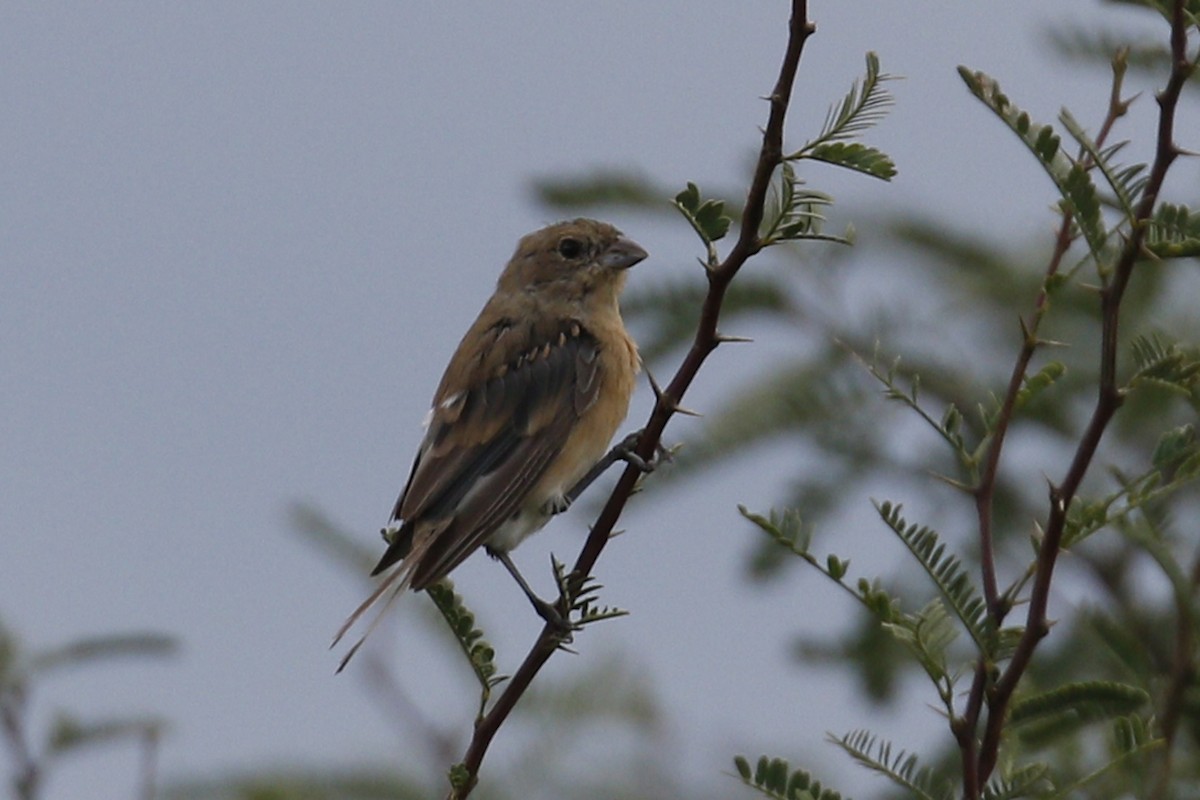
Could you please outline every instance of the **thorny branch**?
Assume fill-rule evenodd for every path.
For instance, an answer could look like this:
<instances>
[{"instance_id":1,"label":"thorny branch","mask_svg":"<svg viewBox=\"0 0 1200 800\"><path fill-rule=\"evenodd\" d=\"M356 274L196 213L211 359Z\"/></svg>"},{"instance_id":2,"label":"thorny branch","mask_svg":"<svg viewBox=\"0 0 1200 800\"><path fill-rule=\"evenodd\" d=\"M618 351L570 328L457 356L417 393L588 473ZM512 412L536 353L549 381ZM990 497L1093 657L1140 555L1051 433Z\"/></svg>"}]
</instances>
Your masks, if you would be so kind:
<instances>
[{"instance_id":1,"label":"thorny branch","mask_svg":"<svg viewBox=\"0 0 1200 800\"><path fill-rule=\"evenodd\" d=\"M987 719L977 757L964 764L964 796L978 798L981 787L994 769L1008 705L1033 656L1035 648L1048 631L1046 615L1050 586L1066 523L1067 512L1091 464L1106 428L1124 399L1117 383L1117 354L1120 305L1135 265L1142 255L1147 220L1151 218L1168 169L1181 152L1174 140L1175 115L1182 90L1194 67L1187 59L1186 42L1185 0L1174 0L1171 18L1172 70L1165 87L1157 95L1159 114L1155 153L1148 180L1135 212L1133 224L1112 271L1103 277L1100 290L1101 332L1100 376L1097 401L1064 479L1050 487L1050 510L1039 549L1024 630L1009 662L990 689L982 689L986 679L982 672L994 668L981 662L968 704L975 703L976 717L963 719L963 733L973 747L979 704L986 701ZM988 597L992 613L1005 610ZM993 452L998 460L999 443L993 443ZM1037 340L1028 335L1025 348Z\"/></svg>"},{"instance_id":2,"label":"thorny branch","mask_svg":"<svg viewBox=\"0 0 1200 800\"><path fill-rule=\"evenodd\" d=\"M1042 343L1038 337L1039 328L1049 307L1049 283L1059 272L1062 261L1074 240L1072 211L1063 210L1054 245L1032 312L1020 320L1022 340L987 448L982 471L973 492L979 529L984 596L992 629L999 629L1012 606L1013 598L1000 596L997 585L992 530L994 499L1002 451L1018 398L1034 354ZM964 714L953 722L953 730L961 751L964 770L964 795L972 798L978 793L980 784L977 770L976 733L991 665L982 657L977 665ZM1116 121L1127 112L1130 101L1121 98L1125 65L1122 60L1114 64L1113 84L1107 114L1095 140L1097 149L1103 147ZM1086 164L1086 153L1081 151L1080 158Z\"/></svg>"},{"instance_id":3,"label":"thorny branch","mask_svg":"<svg viewBox=\"0 0 1200 800\"><path fill-rule=\"evenodd\" d=\"M815 26L808 20L807 0L792 0L787 46L777 81L769 99L770 109L760 151L743 212L738 239L724 261L707 271L709 286L691 348L667 387L657 391L657 400L635 452L647 461L654 456L666 424L680 409L680 401L709 354L721 343L717 328L726 289L747 260L759 252L763 245L758 235L771 176L782 160L783 128L802 51ZM457 789L452 789L449 796L452 800L465 799L477 783L478 771L494 736L547 660L559 646L561 634L548 623L496 702L477 723L461 767ZM631 464L621 475L574 564L568 582L571 595L579 591L590 574L632 492L641 471ZM569 610L571 597L560 598L560 609Z\"/></svg>"}]
</instances>

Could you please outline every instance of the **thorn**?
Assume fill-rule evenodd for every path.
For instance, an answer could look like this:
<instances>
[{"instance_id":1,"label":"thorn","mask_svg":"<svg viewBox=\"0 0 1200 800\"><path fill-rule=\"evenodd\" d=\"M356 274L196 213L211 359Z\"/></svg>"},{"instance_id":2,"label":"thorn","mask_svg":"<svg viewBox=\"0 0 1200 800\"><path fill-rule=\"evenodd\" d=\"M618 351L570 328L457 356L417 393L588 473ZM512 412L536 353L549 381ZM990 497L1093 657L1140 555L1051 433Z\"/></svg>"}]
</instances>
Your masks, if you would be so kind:
<instances>
[{"instance_id":1,"label":"thorn","mask_svg":"<svg viewBox=\"0 0 1200 800\"><path fill-rule=\"evenodd\" d=\"M975 494L975 487L953 478L936 472L931 471L927 473L931 477L965 493L971 495Z\"/></svg>"},{"instance_id":2,"label":"thorn","mask_svg":"<svg viewBox=\"0 0 1200 800\"><path fill-rule=\"evenodd\" d=\"M648 366L642 365L654 393L657 401L664 402L664 393Z\"/></svg>"},{"instance_id":3,"label":"thorn","mask_svg":"<svg viewBox=\"0 0 1200 800\"><path fill-rule=\"evenodd\" d=\"M660 403L672 413L679 413L687 416L702 417L701 413L682 406L672 398L668 397L666 393L658 383L649 369L644 367L648 379L657 401Z\"/></svg>"},{"instance_id":4,"label":"thorn","mask_svg":"<svg viewBox=\"0 0 1200 800\"><path fill-rule=\"evenodd\" d=\"M683 450L686 442L680 442L670 446L663 446L660 442L659 449L659 458L663 461L669 463L673 462L676 455Z\"/></svg>"},{"instance_id":5,"label":"thorn","mask_svg":"<svg viewBox=\"0 0 1200 800\"><path fill-rule=\"evenodd\" d=\"M1027 323L1023 315L1018 315L1018 320L1023 339L1027 344L1030 339L1030 331Z\"/></svg>"},{"instance_id":6,"label":"thorn","mask_svg":"<svg viewBox=\"0 0 1200 800\"><path fill-rule=\"evenodd\" d=\"M752 343L754 339L747 337L729 335L717 333L714 340L719 344L724 343Z\"/></svg>"}]
</instances>

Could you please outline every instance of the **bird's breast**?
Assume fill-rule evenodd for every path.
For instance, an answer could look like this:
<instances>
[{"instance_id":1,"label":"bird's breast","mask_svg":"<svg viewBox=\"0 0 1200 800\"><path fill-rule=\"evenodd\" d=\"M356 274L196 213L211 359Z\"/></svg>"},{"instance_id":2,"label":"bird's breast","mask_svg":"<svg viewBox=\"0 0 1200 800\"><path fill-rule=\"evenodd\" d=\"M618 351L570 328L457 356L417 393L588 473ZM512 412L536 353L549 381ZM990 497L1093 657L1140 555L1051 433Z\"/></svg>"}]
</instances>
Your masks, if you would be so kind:
<instances>
[{"instance_id":1,"label":"bird's breast","mask_svg":"<svg viewBox=\"0 0 1200 800\"><path fill-rule=\"evenodd\" d=\"M599 378L601 382L595 402L581 414L560 450L517 513L490 537L489 545L496 550L510 550L526 537L544 526L551 516L545 512L548 507L559 505L566 494L606 452L618 428L626 417L640 364L636 346L617 319L615 325L593 327L591 331L601 345Z\"/></svg>"}]
</instances>

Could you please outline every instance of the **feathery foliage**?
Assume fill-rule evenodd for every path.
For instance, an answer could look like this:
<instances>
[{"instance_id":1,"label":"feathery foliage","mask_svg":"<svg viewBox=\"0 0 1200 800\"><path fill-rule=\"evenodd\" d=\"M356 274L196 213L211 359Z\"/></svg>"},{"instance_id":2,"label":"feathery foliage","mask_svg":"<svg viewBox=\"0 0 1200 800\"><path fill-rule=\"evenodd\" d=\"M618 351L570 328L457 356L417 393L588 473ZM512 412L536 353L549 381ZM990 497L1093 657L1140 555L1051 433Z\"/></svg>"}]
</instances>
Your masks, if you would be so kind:
<instances>
[{"instance_id":1,"label":"feathery foliage","mask_svg":"<svg viewBox=\"0 0 1200 800\"><path fill-rule=\"evenodd\" d=\"M507 679L507 676L497 674L495 663L495 650L483 637L483 632L475 625L475 615L465 604L462 597L454 591L453 582L448 577L428 587L426 592L445 620L451 632L465 655L480 687L479 716L485 711L493 688Z\"/></svg>"},{"instance_id":2,"label":"feathery foliage","mask_svg":"<svg viewBox=\"0 0 1200 800\"><path fill-rule=\"evenodd\" d=\"M84 637L40 651L28 651L11 631L0 620L0 748L13 754L12 797L28 800L39 797L54 768L72 762L75 756L92 747L117 743L137 748L143 762L154 757L160 737L167 727L166 720L151 713L111 715L88 719L83 713L59 709L46 726L36 725L32 719L32 697L45 681L68 669L89 668L119 660L141 662L173 656L178 648L175 638L157 633L139 632ZM142 793L152 791L153 786L141 785Z\"/></svg>"},{"instance_id":3,"label":"feathery foliage","mask_svg":"<svg viewBox=\"0 0 1200 800\"><path fill-rule=\"evenodd\" d=\"M856 80L841 102L830 107L820 133L796 151L786 156L785 161L797 161L807 159L822 161L889 181L897 172L894 162L883 152L859 142L850 141L880 122L895 100L883 85L896 77L880 72L879 58L871 51L866 56L866 72L861 82Z\"/></svg>"},{"instance_id":4,"label":"feathery foliage","mask_svg":"<svg viewBox=\"0 0 1200 800\"><path fill-rule=\"evenodd\" d=\"M841 737L829 737L831 742L837 745L853 758L858 764L887 778L911 796L920 800L931 800L951 796L951 787L936 787L932 785L931 771L921 766L917 756L901 749L893 751L892 744L864 730L849 732Z\"/></svg>"},{"instance_id":5,"label":"feathery foliage","mask_svg":"<svg viewBox=\"0 0 1200 800\"><path fill-rule=\"evenodd\" d=\"M1034 122L1028 113L1016 106L1001 90L997 82L984 73L960 67L959 74L973 94L1009 126L1029 148L1055 184L1063 198L1063 210L1071 214L1082 232L1091 252L1092 258L1098 266L1106 261L1104 252L1109 234L1101 214L1101 205L1096 189L1089 176L1087 166L1069 157L1061 148L1061 139L1052 126Z\"/></svg>"},{"instance_id":6,"label":"feathery foliage","mask_svg":"<svg viewBox=\"0 0 1200 800\"><path fill-rule=\"evenodd\" d=\"M744 784L758 791L761 795L777 800L843 800L843 796L838 792L825 787L805 770L791 770L786 760L761 755L753 768L745 757L739 755L734 758L735 769Z\"/></svg>"}]
</instances>

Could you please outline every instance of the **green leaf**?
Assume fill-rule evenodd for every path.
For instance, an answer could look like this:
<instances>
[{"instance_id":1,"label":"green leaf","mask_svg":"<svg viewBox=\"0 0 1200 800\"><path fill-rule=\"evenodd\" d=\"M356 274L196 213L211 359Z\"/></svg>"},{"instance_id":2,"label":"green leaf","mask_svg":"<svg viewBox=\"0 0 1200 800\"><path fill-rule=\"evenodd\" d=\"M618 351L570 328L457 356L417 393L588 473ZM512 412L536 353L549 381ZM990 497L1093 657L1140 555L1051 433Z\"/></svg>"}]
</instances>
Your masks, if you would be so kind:
<instances>
[{"instance_id":1,"label":"green leaf","mask_svg":"<svg viewBox=\"0 0 1200 800\"><path fill-rule=\"evenodd\" d=\"M587 624L628 615L627 611L619 608L599 605L596 603L597 595L602 586L590 575L581 586L572 587L566 566L552 555L552 565L560 596L572 598L570 611L574 615L571 621L573 630L578 630Z\"/></svg>"},{"instance_id":2,"label":"green leaf","mask_svg":"<svg viewBox=\"0 0 1200 800\"><path fill-rule=\"evenodd\" d=\"M1152 463L1156 470L1164 474L1173 473L1188 459L1194 456L1199 451L1195 427L1189 423L1165 432L1161 435L1152 455Z\"/></svg>"},{"instance_id":3,"label":"green leaf","mask_svg":"<svg viewBox=\"0 0 1200 800\"><path fill-rule=\"evenodd\" d=\"M946 650L958 635L941 600L934 599L917 613L900 615L893 623L885 623L886 630L911 651L927 674L941 690L948 689L949 673L946 664Z\"/></svg>"},{"instance_id":4,"label":"green leaf","mask_svg":"<svg viewBox=\"0 0 1200 800\"><path fill-rule=\"evenodd\" d=\"M973 479L977 468L977 456L969 450L958 425L961 415L957 410L944 412L940 420L928 412L920 403L920 373L909 373L909 386L903 386L897 376L900 369L899 357L886 366L880 363L881 354L878 348L870 360L854 353L855 359L878 381L883 385L885 398L903 403L920 417L925 423L936 431L951 448L959 462Z\"/></svg>"},{"instance_id":5,"label":"green leaf","mask_svg":"<svg viewBox=\"0 0 1200 800\"><path fill-rule=\"evenodd\" d=\"M1067 108L1063 108L1060 113L1060 122L1091 160L1092 164L1099 170L1113 192L1114 204L1121 212L1128 224L1134 224L1136 217L1134 203L1144 184L1144 179L1138 179L1145 172L1146 164L1140 164L1129 167L1119 167L1112 163L1112 159L1128 142L1120 142L1103 149L1099 148Z\"/></svg>"},{"instance_id":6,"label":"green leaf","mask_svg":"<svg viewBox=\"0 0 1200 800\"><path fill-rule=\"evenodd\" d=\"M984 787L983 796L985 800L1015 800L1019 798L1036 797L1044 795L1051 787L1048 777L1050 768L1045 763L1033 763L1014 767L1002 765L1003 773L992 780Z\"/></svg>"},{"instance_id":7,"label":"green leaf","mask_svg":"<svg viewBox=\"0 0 1200 800\"><path fill-rule=\"evenodd\" d=\"M1087 243L1093 259L1097 265L1103 264L1103 251L1108 235L1101 216L1101 206L1094 186L1086 170L1062 151L1059 137L1051 126L1033 122L1027 113L1014 105L991 77L981 72L973 72L961 65L957 70L970 91L1014 131L1035 155L1060 192L1067 210L1071 212Z\"/></svg>"},{"instance_id":8,"label":"green leaf","mask_svg":"<svg viewBox=\"0 0 1200 800\"><path fill-rule=\"evenodd\" d=\"M773 509L767 517L749 511L745 506L738 505L739 512L766 533L776 542L789 550L822 574L834 581L837 586L849 594L883 623L893 623L899 615L899 604L876 584L861 578L854 588L842 581L850 561L831 556L823 563L809 552L812 533L811 527L803 523L798 511L790 510L781 515ZM829 568L831 563L835 565L837 574Z\"/></svg>"},{"instance_id":9,"label":"green leaf","mask_svg":"<svg viewBox=\"0 0 1200 800\"><path fill-rule=\"evenodd\" d=\"M735 757L734 762L739 777L744 784L758 791L761 795L777 800L843 800L842 795L835 791L822 787L819 781L814 781L809 773L803 770L791 770L787 761L779 758L770 758L764 755L759 757L752 772L748 759L742 756Z\"/></svg>"},{"instance_id":10,"label":"green leaf","mask_svg":"<svg viewBox=\"0 0 1200 800\"><path fill-rule=\"evenodd\" d=\"M918 800L932 800L941 793L932 784L931 769L921 766L917 756L902 749L893 752L892 744L864 730L850 732L839 738L830 736L829 740L840 747L861 765L887 778Z\"/></svg>"},{"instance_id":11,"label":"green leaf","mask_svg":"<svg viewBox=\"0 0 1200 800\"><path fill-rule=\"evenodd\" d=\"M759 237L765 247L786 240L818 240L849 244L849 238L821 233L825 218L819 209L832 204L833 200L829 195L806 188L790 163L784 162L772 177L771 190L768 196L759 233Z\"/></svg>"},{"instance_id":12,"label":"green leaf","mask_svg":"<svg viewBox=\"0 0 1200 800\"><path fill-rule=\"evenodd\" d=\"M1155 739L1148 734L1145 724L1139 717L1118 719L1114 724L1114 734L1117 756L1106 761L1097 769L1066 786L1060 787L1053 794L1043 795L1048 800L1069 800L1088 795L1083 789L1109 774L1118 774L1132 766L1145 762L1146 757L1153 751L1162 747L1164 743L1164 739Z\"/></svg>"},{"instance_id":13,"label":"green leaf","mask_svg":"<svg viewBox=\"0 0 1200 800\"><path fill-rule=\"evenodd\" d=\"M1200 349L1165 341L1161 336L1137 336L1131 343L1130 347L1137 369L1128 382L1130 388L1147 385L1163 388L1186 397L1190 396L1194 388L1200 381Z\"/></svg>"},{"instance_id":14,"label":"green leaf","mask_svg":"<svg viewBox=\"0 0 1200 800\"><path fill-rule=\"evenodd\" d=\"M990 652L986 605L957 556L947 552L933 528L907 523L901 515L901 506L885 502L874 504L881 518L897 535L925 570L949 606L982 652Z\"/></svg>"},{"instance_id":15,"label":"green leaf","mask_svg":"<svg viewBox=\"0 0 1200 800\"><path fill-rule=\"evenodd\" d=\"M1156 257L1163 259L1188 258L1200 256L1200 213L1193 213L1188 206L1162 203L1156 209L1146 228L1145 248Z\"/></svg>"},{"instance_id":16,"label":"green leaf","mask_svg":"<svg viewBox=\"0 0 1200 800\"><path fill-rule=\"evenodd\" d=\"M814 146L806 152L804 157L848 168L889 182L897 173L895 164L890 157L878 149L855 142L850 143L840 142L826 142Z\"/></svg>"},{"instance_id":17,"label":"green leaf","mask_svg":"<svg viewBox=\"0 0 1200 800\"><path fill-rule=\"evenodd\" d=\"M1013 725L1020 725L1064 713L1088 714L1090 719L1108 718L1129 715L1150 702L1150 695L1142 688L1110 681L1087 681L1069 683L1051 690L1015 700L1012 705L1009 720Z\"/></svg>"},{"instance_id":18,"label":"green leaf","mask_svg":"<svg viewBox=\"0 0 1200 800\"><path fill-rule=\"evenodd\" d=\"M479 714L482 715L490 696L491 689L506 680L508 676L498 675L495 663L495 650L483 637L483 632L475 626L475 615L465 604L462 597L454 592L454 584L448 579L444 579L426 588L426 592L445 620L451 632L465 655L481 689Z\"/></svg>"},{"instance_id":19,"label":"green leaf","mask_svg":"<svg viewBox=\"0 0 1200 800\"><path fill-rule=\"evenodd\" d=\"M830 108L820 133L797 152L786 158L791 159L810 157L812 150L822 145L855 137L876 124L883 118L894 101L892 95L882 85L896 77L881 72L878 57L874 52L867 52L866 57L866 71L861 83L856 80L840 103Z\"/></svg>"},{"instance_id":20,"label":"green leaf","mask_svg":"<svg viewBox=\"0 0 1200 800\"><path fill-rule=\"evenodd\" d=\"M1066 372L1066 366L1060 362L1052 361L1043 366L1036 374L1026 376L1016 398L1015 409L1021 409L1030 401L1034 399L1056 383Z\"/></svg>"},{"instance_id":21,"label":"green leaf","mask_svg":"<svg viewBox=\"0 0 1200 800\"><path fill-rule=\"evenodd\" d=\"M812 533L811 526L804 524L798 510L790 509L781 514L773 510L766 517L749 511L745 506L738 505L739 512L747 519L781 543L788 546L799 555L808 554Z\"/></svg>"},{"instance_id":22,"label":"green leaf","mask_svg":"<svg viewBox=\"0 0 1200 800\"><path fill-rule=\"evenodd\" d=\"M687 188L677 194L673 202L674 206L688 221L704 243L708 247L725 236L733 220L724 215L724 201L713 199L703 199L696 184L689 182Z\"/></svg>"}]
</instances>

